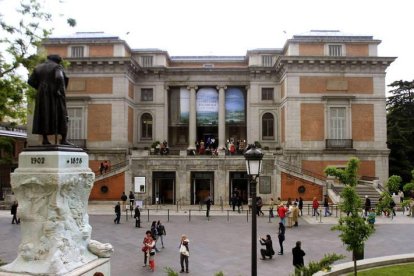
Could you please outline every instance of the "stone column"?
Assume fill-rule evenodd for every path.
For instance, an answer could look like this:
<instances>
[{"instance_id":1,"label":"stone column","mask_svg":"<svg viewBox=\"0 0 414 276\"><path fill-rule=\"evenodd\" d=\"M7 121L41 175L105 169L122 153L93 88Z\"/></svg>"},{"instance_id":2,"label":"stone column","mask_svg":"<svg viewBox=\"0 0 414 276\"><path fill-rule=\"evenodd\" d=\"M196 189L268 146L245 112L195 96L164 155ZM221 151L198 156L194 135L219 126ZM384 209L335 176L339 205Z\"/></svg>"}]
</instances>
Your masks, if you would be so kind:
<instances>
[{"instance_id":1,"label":"stone column","mask_svg":"<svg viewBox=\"0 0 414 276\"><path fill-rule=\"evenodd\" d=\"M11 176L11 185L19 204L18 211L21 222L21 241L16 259L11 263L0 268L0 271L18 273L15 275L62 275L81 267L88 266L97 260L99 255L94 249L112 252L112 246L90 240L92 228L89 224L89 218L87 213L88 199L94 180L94 174L89 168L88 155L81 149L72 148L61 151L53 149L45 150L26 150L19 155L19 166ZM90 247L93 241L93 249ZM105 271L109 272L109 267Z\"/></svg>"},{"instance_id":2,"label":"stone column","mask_svg":"<svg viewBox=\"0 0 414 276\"><path fill-rule=\"evenodd\" d=\"M170 144L172 141L167 140L169 139L169 104L170 106L169 97L169 92L168 94L169 88L170 87L166 86L164 88L164 132L163 136L166 140L170 146Z\"/></svg>"},{"instance_id":3,"label":"stone column","mask_svg":"<svg viewBox=\"0 0 414 276\"><path fill-rule=\"evenodd\" d=\"M219 92L219 105L218 122L219 120L218 126L218 130L219 148L221 148L225 147L226 138L225 137L225 90L228 88L225 86L217 86L217 88Z\"/></svg>"},{"instance_id":4,"label":"stone column","mask_svg":"<svg viewBox=\"0 0 414 276\"><path fill-rule=\"evenodd\" d=\"M190 86L189 85L188 90L190 90L190 103L189 124L189 143L188 150L195 150L196 132L196 90L199 88L196 86Z\"/></svg>"}]
</instances>

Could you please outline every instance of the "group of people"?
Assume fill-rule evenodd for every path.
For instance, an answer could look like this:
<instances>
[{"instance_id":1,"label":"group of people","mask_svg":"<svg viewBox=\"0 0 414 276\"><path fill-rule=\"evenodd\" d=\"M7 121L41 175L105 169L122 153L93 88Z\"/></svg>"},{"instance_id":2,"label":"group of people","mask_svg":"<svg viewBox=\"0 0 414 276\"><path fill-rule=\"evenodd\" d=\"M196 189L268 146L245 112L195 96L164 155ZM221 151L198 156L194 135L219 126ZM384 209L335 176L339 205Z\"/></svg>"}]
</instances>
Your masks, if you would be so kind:
<instances>
[{"instance_id":1,"label":"group of people","mask_svg":"<svg viewBox=\"0 0 414 276\"><path fill-rule=\"evenodd\" d=\"M144 263L143 268L148 266L151 271L155 271L155 254L161 251L157 247L157 242L160 238L162 248L164 248L163 236L167 235L166 234L165 226L159 221L153 221L150 230L147 230L145 236L143 240L141 249L144 254ZM189 240L186 235L182 235L180 241L179 248L181 272L182 273L184 272L189 273Z\"/></svg>"},{"instance_id":2,"label":"group of people","mask_svg":"<svg viewBox=\"0 0 414 276\"><path fill-rule=\"evenodd\" d=\"M103 174L108 172L109 170L109 164L107 160L104 160L106 161L100 163L100 167L99 170L101 175L103 175Z\"/></svg>"}]
</instances>

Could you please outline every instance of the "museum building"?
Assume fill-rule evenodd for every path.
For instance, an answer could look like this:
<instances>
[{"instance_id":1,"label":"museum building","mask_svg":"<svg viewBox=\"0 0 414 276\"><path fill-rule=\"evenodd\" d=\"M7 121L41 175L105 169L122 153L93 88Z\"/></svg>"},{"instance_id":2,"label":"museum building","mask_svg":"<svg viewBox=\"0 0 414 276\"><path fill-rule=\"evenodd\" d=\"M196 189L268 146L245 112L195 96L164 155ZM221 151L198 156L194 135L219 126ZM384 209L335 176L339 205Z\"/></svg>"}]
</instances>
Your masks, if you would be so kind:
<instances>
[{"instance_id":1,"label":"museum building","mask_svg":"<svg viewBox=\"0 0 414 276\"><path fill-rule=\"evenodd\" d=\"M170 56L167 51L156 49L133 49L119 37L98 32L84 33L50 38L44 42L41 50L48 54L58 54L71 63L65 70L70 79L67 91L67 103L69 115L69 138L89 154L90 166L98 174L89 200L118 200L123 192L134 191L139 199L148 203L177 204L199 204L210 194L214 201L227 204L235 188L244 201L248 200L250 189L243 152L248 144L256 143L264 153L262 170L257 191L264 200L280 197L284 199L301 197L309 201L316 195L320 200L328 187L323 171L327 165L343 167L351 156L361 159L359 175L385 182L388 177L388 149L387 149L385 77L387 68L396 58L378 56L377 48L381 41L369 36L354 35L332 30L317 30L294 36L287 40L283 48L248 50L245 56ZM106 173L99 171L100 164L107 160L111 166ZM38 143L38 136L28 135L28 145Z\"/></svg>"}]
</instances>

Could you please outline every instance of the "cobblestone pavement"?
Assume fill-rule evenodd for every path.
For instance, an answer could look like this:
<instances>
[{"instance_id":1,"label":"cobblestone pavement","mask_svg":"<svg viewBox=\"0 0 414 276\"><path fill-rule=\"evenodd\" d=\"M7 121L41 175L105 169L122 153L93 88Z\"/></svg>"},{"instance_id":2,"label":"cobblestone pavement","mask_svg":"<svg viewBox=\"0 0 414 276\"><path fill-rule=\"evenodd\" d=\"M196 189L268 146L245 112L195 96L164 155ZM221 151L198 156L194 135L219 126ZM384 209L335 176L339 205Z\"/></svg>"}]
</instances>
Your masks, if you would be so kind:
<instances>
[{"instance_id":1,"label":"cobblestone pavement","mask_svg":"<svg viewBox=\"0 0 414 276\"><path fill-rule=\"evenodd\" d=\"M251 217L245 213L239 214L230 210L213 209L209 221L205 216L205 211L198 211L193 205L190 218L190 211L181 211L177 213L174 205L169 212L164 206L162 210L154 210L142 212L142 228L134 228L135 221L129 216L126 222L125 212L122 216L120 225L114 225L113 205L90 205L89 209L92 238L102 242L109 242L114 246L115 251L111 259L111 271L113 276L146 275L166 275L163 267L170 267L176 271L180 270L178 247L181 234L187 234L190 240L190 275L212 276L221 270L226 276L250 275L251 267ZM291 250L297 240L302 240L302 247L306 253L305 262L320 260L326 253L337 253L347 255L346 259L340 262L346 262L351 260L351 254L347 251L338 237L338 233L330 230L337 220L336 216L317 218L304 214L299 221L299 228L287 228L283 256L276 255L272 260L263 261L259 259L261 246L258 242L258 275L264 276L271 275L291 275L293 271ZM376 231L366 243L365 252L365 258L375 257L414 252L414 245L412 238L414 219L398 212L394 219L379 217L376 224ZM167 234L164 238L164 248L156 256L156 272L151 272L142 266L143 262L143 254L140 250L142 240L150 225L153 220L161 220L166 227ZM0 211L0 259L9 262L13 261L17 254L17 248L20 242L20 225L12 225L10 211ZM259 217L257 221L258 237L268 234L272 236L275 252L279 250L277 235L278 218L274 218L269 221L269 217Z\"/></svg>"}]
</instances>

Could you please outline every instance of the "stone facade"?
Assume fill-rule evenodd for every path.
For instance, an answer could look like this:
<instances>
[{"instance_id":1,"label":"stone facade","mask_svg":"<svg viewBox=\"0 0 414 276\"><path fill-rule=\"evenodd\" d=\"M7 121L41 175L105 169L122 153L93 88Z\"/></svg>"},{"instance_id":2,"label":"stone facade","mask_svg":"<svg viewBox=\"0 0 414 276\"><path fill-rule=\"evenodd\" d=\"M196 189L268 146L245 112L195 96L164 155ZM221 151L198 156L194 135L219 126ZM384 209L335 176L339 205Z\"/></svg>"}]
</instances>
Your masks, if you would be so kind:
<instances>
[{"instance_id":1,"label":"stone facade","mask_svg":"<svg viewBox=\"0 0 414 276\"><path fill-rule=\"evenodd\" d=\"M106 159L115 164L126 160L130 160L130 169L123 190L134 190L135 177L145 177L145 193L138 193L139 198L153 203L168 195L169 203L176 203L179 199L195 204L209 191L216 202L221 199L227 203L234 187L249 193L243 155L230 156L223 148L228 146L228 141L252 143L257 140L266 152L265 156L267 167L263 172L263 180L258 192L265 199L281 196L287 187L277 161L281 160L300 170L307 163L307 170L320 174L322 165L343 165L351 157L356 156L371 167L361 171L384 182L388 177L388 150L386 145L385 70L396 58L377 56L377 47L381 42L370 36L349 35L338 31L312 31L287 40L284 48L248 50L246 56L169 56L168 52L156 49L131 49L126 42L117 37L99 33L78 33L73 36L51 38L42 45L48 53L59 53L72 64L66 71L73 82L67 93L68 107L71 111L71 138L83 140L93 167ZM194 142L215 137L219 149L218 156L186 155L198 151ZM168 140L170 155L148 155L153 142ZM231 107L226 104L238 97L243 114L230 118ZM213 108L212 120L207 123L200 121L200 108ZM95 199L108 199L107 195L93 192ZM301 195L293 190L285 193L296 197ZM202 93L212 96L201 101ZM29 143L36 143L35 137L29 138Z\"/></svg>"}]
</instances>

